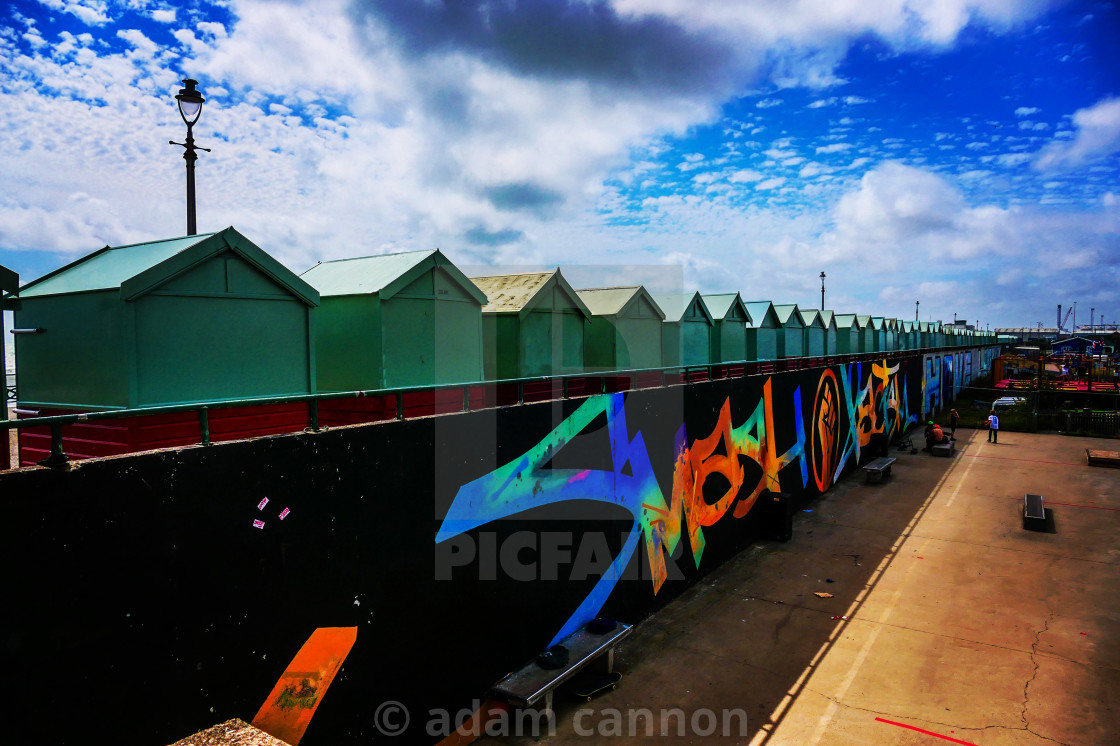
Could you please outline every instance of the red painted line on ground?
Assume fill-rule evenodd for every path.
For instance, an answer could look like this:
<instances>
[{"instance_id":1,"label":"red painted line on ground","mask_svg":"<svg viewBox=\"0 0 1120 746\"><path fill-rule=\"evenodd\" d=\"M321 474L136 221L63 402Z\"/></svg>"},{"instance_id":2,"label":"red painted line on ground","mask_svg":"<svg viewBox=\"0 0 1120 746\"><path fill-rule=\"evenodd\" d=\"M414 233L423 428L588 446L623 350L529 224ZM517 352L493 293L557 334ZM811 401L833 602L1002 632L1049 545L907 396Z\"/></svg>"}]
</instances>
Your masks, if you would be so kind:
<instances>
[{"instance_id":1,"label":"red painted line on ground","mask_svg":"<svg viewBox=\"0 0 1120 746\"><path fill-rule=\"evenodd\" d=\"M656 507L643 503L642 502L642 507L663 515L668 516L670 515L669 511Z\"/></svg>"},{"instance_id":2,"label":"red painted line on ground","mask_svg":"<svg viewBox=\"0 0 1120 746\"><path fill-rule=\"evenodd\" d=\"M1081 462L1062 462L1033 459L1028 459L993 456L983 456L975 454L961 452L963 456L968 456L976 458L999 460L1009 460L1060 465L1081 466L1086 465Z\"/></svg>"},{"instance_id":3,"label":"red painted line on ground","mask_svg":"<svg viewBox=\"0 0 1120 746\"><path fill-rule=\"evenodd\" d=\"M909 725L888 720L876 716L876 721L885 723L905 728L929 735L954 743L961 744L965 746L979 746L971 742L964 741Z\"/></svg>"}]
</instances>

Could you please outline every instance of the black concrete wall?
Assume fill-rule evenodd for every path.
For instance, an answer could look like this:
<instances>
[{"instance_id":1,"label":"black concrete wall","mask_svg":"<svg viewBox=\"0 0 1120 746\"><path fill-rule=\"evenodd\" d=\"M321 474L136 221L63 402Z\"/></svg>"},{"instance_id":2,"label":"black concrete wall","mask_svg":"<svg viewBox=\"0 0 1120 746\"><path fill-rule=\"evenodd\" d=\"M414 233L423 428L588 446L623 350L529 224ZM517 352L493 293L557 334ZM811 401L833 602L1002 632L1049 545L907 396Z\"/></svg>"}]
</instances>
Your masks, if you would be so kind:
<instances>
[{"instance_id":1,"label":"black concrete wall","mask_svg":"<svg viewBox=\"0 0 1120 746\"><path fill-rule=\"evenodd\" d=\"M563 629L600 613L636 623L758 536L759 510L735 515L763 485L810 500L838 476L880 452L921 405L921 359L741 379L286 436L83 462L68 471L34 469L0 474L6 607L0 646L9 682L7 725L11 733L41 733L40 743L84 743L107 734L118 744L163 744L234 716L250 721L291 658L316 627L358 626L357 642L311 723L303 744L367 743L378 736L371 719L380 702L396 699L410 708L418 743L429 708L462 709L505 673L531 659ZM723 510L705 530L702 560L697 568L680 499L683 472L730 461L742 467L743 487L728 494L730 483L722 474L698 474L693 510ZM500 488L487 491L486 476L548 442L549 434L595 409L601 411ZM632 532L638 533L621 580L605 590L596 574L570 579L581 550L602 570L602 549L618 558ZM657 530L661 539L680 537L663 585L653 583L646 546ZM768 392L774 456L796 454L785 466L748 450L761 433L742 424L766 422ZM504 548L528 537L534 542L511 567L485 562L484 543ZM541 555L564 556L542 546L571 536L571 549L553 580ZM716 430L725 404L734 438L712 437L707 459L688 460ZM436 543L449 513L476 526ZM682 521L675 535L656 509L658 496ZM611 450L611 429L629 444L623 464ZM465 564L452 548L474 547L475 559Z\"/></svg>"}]
</instances>

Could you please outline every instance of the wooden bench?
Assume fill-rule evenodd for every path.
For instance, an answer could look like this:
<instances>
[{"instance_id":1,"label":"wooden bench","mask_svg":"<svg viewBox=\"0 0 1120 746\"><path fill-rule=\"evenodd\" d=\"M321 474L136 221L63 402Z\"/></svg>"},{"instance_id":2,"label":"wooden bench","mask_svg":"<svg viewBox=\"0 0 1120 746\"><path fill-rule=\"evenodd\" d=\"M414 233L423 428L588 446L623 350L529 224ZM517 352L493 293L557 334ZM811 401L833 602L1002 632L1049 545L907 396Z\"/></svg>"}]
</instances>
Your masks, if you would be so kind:
<instances>
[{"instance_id":1,"label":"wooden bench","mask_svg":"<svg viewBox=\"0 0 1120 746\"><path fill-rule=\"evenodd\" d=\"M613 655L615 646L632 632L633 626L619 622L614 630L599 634L594 633L582 628L558 643L569 651L569 661L566 667L554 669L543 668L535 660L508 675L491 687L491 691L500 698L517 707L531 707L543 698L546 717L552 718L553 689L571 678L582 669L602 656L605 663L605 673L613 673Z\"/></svg>"},{"instance_id":2,"label":"wooden bench","mask_svg":"<svg viewBox=\"0 0 1120 746\"><path fill-rule=\"evenodd\" d=\"M1120 467L1120 452L1116 451L1110 451L1086 449L1086 456L1087 464L1091 466L1105 466Z\"/></svg>"},{"instance_id":3,"label":"wooden bench","mask_svg":"<svg viewBox=\"0 0 1120 746\"><path fill-rule=\"evenodd\" d=\"M955 442L949 439L948 441L934 445L931 450L933 456L950 457L955 451Z\"/></svg>"},{"instance_id":4,"label":"wooden bench","mask_svg":"<svg viewBox=\"0 0 1120 746\"><path fill-rule=\"evenodd\" d=\"M1046 529L1046 513L1042 496L1035 494L1026 494L1024 499L1023 518L1023 525L1024 529L1037 531Z\"/></svg>"},{"instance_id":5,"label":"wooden bench","mask_svg":"<svg viewBox=\"0 0 1120 746\"><path fill-rule=\"evenodd\" d=\"M872 477L876 477L874 481L880 481L886 476L890 476L892 464L897 460L892 457L879 457L869 462L862 467L866 474L867 481L872 482Z\"/></svg>"}]
</instances>

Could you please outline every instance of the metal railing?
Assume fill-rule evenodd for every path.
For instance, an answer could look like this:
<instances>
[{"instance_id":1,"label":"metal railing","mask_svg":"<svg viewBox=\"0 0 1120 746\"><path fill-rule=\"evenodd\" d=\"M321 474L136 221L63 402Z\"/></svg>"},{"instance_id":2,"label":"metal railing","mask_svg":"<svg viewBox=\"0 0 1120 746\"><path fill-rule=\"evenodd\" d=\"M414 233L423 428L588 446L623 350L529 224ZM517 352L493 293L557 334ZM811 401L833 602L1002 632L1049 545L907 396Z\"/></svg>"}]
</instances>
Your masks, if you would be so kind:
<instances>
[{"instance_id":1,"label":"metal railing","mask_svg":"<svg viewBox=\"0 0 1120 746\"><path fill-rule=\"evenodd\" d=\"M405 395L461 389L463 393L462 413L472 411L471 391L495 389L494 405L474 408L483 409L526 404L526 385L551 383L549 393L558 395L538 397L536 392L530 402L573 398L573 382L585 383L575 394L576 398L603 394L608 392L691 384L707 381L827 367L862 362L873 362L891 357L911 357L944 352L945 347L779 359L764 361L742 361L659 368L589 371L562 375L462 382L422 386L231 399L78 413L8 420L0 419L0 432L37 427L49 427L51 435L50 455L39 463L46 466L64 465L68 460L63 448L62 428L67 425L195 411L198 422L198 444L211 445L209 415L212 410L254 406L304 403L308 405L308 430L321 431L319 407L322 402L367 397L394 397L396 406L395 420L405 420ZM511 401L502 401L497 391L515 389L516 397ZM597 380L599 385L586 386L586 382ZM639 385L653 377L654 384ZM629 384L624 388L615 388L621 383ZM27 411L16 409L18 415Z\"/></svg>"}]
</instances>

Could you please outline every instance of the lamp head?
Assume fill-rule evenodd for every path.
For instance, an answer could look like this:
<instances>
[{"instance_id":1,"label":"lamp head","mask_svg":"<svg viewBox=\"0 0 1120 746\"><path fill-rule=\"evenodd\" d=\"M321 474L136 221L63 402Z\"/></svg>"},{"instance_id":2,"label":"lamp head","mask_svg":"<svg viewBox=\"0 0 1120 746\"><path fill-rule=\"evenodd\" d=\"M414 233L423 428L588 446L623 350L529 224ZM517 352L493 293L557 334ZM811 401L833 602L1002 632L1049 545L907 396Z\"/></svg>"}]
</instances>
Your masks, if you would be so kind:
<instances>
[{"instance_id":1,"label":"lamp head","mask_svg":"<svg viewBox=\"0 0 1120 746\"><path fill-rule=\"evenodd\" d=\"M180 114L185 123L190 126L196 123L200 115L203 103L206 101L196 87L198 83L192 79L184 79L183 84L187 87L180 89L176 97Z\"/></svg>"}]
</instances>

